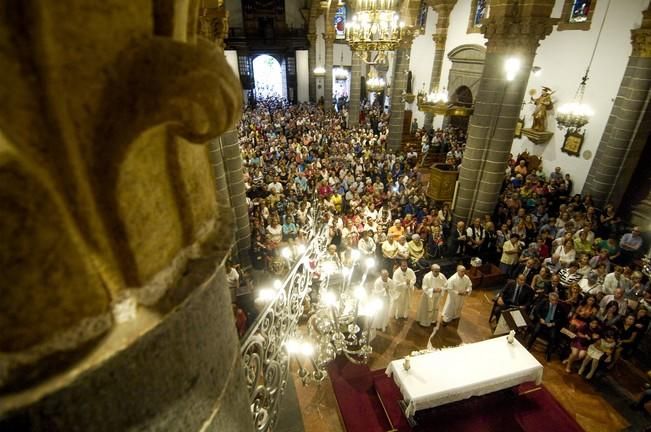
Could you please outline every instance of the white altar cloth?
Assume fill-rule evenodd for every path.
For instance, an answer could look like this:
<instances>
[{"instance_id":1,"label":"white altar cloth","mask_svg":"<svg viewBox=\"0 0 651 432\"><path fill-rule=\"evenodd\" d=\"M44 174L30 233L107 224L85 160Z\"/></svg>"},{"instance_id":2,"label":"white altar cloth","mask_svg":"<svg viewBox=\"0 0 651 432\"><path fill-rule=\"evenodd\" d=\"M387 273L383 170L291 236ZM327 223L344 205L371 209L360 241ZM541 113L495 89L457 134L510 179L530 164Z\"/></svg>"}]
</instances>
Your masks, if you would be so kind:
<instances>
[{"instance_id":1,"label":"white altar cloth","mask_svg":"<svg viewBox=\"0 0 651 432\"><path fill-rule=\"evenodd\" d=\"M402 394L407 405L406 414L409 418L417 411L469 398L473 396L479 396L518 385L525 382L542 383L543 366L516 340L510 345L504 336L476 343L449 348L411 357L411 367L408 372L403 368L404 359L393 360L387 367L386 374L394 379Z\"/></svg>"}]
</instances>

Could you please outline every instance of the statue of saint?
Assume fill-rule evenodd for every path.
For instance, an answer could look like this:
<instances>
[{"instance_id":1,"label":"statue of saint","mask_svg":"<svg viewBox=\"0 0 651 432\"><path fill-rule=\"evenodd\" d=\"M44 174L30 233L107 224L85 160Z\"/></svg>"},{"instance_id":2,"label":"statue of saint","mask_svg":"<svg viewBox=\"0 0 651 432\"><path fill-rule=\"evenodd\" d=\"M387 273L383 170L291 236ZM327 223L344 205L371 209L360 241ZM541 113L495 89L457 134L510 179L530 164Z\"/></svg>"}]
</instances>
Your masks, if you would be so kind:
<instances>
[{"instance_id":1,"label":"statue of saint","mask_svg":"<svg viewBox=\"0 0 651 432\"><path fill-rule=\"evenodd\" d=\"M542 86L541 95L536 98L531 97L531 102L535 104L536 108L533 114L533 120L532 129L535 131L542 132L546 131L547 121L547 112L554 108L551 96L554 92L550 88Z\"/></svg>"}]
</instances>

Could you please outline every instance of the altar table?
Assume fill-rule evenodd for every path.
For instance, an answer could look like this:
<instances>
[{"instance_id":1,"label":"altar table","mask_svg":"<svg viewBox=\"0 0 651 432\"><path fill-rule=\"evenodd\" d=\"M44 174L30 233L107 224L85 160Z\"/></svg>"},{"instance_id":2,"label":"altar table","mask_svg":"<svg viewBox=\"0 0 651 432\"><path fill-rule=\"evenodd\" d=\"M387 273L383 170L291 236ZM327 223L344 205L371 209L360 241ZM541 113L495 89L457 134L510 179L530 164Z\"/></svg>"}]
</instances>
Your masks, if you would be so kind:
<instances>
[{"instance_id":1,"label":"altar table","mask_svg":"<svg viewBox=\"0 0 651 432\"><path fill-rule=\"evenodd\" d=\"M394 379L402 394L407 405L405 412L406 417L412 417L416 411L427 409L476 396L480 396L528 382L542 383L543 367L516 339L510 345L505 336L479 342L435 351L410 357L411 368L407 371L403 367L404 359L393 360L387 367L386 374Z\"/></svg>"}]
</instances>

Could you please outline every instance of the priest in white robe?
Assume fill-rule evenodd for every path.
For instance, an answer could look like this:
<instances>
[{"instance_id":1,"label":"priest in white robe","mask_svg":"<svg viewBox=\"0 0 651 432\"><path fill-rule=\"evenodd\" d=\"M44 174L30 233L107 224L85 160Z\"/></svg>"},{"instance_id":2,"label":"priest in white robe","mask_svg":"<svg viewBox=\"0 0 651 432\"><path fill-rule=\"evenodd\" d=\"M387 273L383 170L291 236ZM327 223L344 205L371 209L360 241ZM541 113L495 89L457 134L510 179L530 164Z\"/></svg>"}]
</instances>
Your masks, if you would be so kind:
<instances>
[{"instance_id":1,"label":"priest in white robe","mask_svg":"<svg viewBox=\"0 0 651 432\"><path fill-rule=\"evenodd\" d=\"M422 283L422 294L416 319L422 327L428 327L438 319L439 303L442 291L446 288L447 277L440 272L440 266L437 264L433 264L430 271L424 277Z\"/></svg>"},{"instance_id":2,"label":"priest in white robe","mask_svg":"<svg viewBox=\"0 0 651 432\"><path fill-rule=\"evenodd\" d=\"M461 312L465 297L469 295L472 291L472 284L470 278L465 274L466 270L465 267L460 265L457 269L456 273L447 280L445 291L448 294L443 308L442 317L443 323L444 325L456 319L460 318Z\"/></svg>"},{"instance_id":3,"label":"priest in white robe","mask_svg":"<svg viewBox=\"0 0 651 432\"><path fill-rule=\"evenodd\" d=\"M375 314L373 319L372 328L385 332L389 320L390 304L390 300L389 293L395 291L395 285L391 278L389 278L389 274L387 270L382 270L379 277L376 280L373 285L371 296L377 299L381 302L381 307Z\"/></svg>"},{"instance_id":4,"label":"priest in white robe","mask_svg":"<svg viewBox=\"0 0 651 432\"><path fill-rule=\"evenodd\" d=\"M393 281L397 292L393 306L393 310L395 319L404 318L404 319L408 318L411 295L416 282L416 276L413 270L409 268L406 260L403 260L393 274Z\"/></svg>"}]
</instances>

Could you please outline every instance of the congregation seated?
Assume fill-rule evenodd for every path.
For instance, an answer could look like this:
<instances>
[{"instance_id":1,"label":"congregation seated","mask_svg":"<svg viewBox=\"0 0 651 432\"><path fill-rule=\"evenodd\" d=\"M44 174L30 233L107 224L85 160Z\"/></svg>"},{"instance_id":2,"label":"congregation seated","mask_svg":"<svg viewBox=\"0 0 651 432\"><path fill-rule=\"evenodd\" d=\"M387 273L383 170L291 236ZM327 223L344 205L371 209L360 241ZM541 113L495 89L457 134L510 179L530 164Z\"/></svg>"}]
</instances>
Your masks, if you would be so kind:
<instances>
[{"instance_id":1,"label":"congregation seated","mask_svg":"<svg viewBox=\"0 0 651 432\"><path fill-rule=\"evenodd\" d=\"M282 248L306 243L313 224L328 226L328 257L338 267L348 265L353 248L365 259L378 257L381 263L373 275L389 316L403 318L408 308L404 302L435 262L442 268L479 257L484 265L477 271L492 277L480 279L479 286L492 287L511 277L495 301L492 317L513 306L532 314L534 324L526 344L531 347L538 336L548 339L547 358L558 351L570 371L585 364L584 372L595 374L588 352L590 346L606 354L596 364L618 364L620 358L635 356L637 343L648 327L651 298L648 277L640 272L639 257L644 248L639 226L627 230L613 205L596 206L589 195L573 194L573 178L558 167L547 172L541 159L527 154L510 157L495 212L488 214L475 214L468 220L455 220L450 204L431 201L416 166L429 154L445 159L456 169L461 164L466 137L464 132L450 128L429 131L419 130L421 154L414 156L418 146L407 153L385 151L390 116L379 107L363 107L359 125L350 128L341 112L326 112L320 107L309 104L290 105L280 100L271 100L246 109L238 128L251 230L251 260L255 269L266 272L274 270ZM419 322L426 326L436 321L431 296L419 305ZM459 300L469 288L461 287L445 321L458 317ZM404 307L389 312L390 295L399 295ZM613 329L615 345L609 352L608 343L598 342ZM401 272L409 275L398 293L394 279L401 279ZM446 274L456 283L468 276L456 276L453 269ZM387 322L384 318L376 328L386 330ZM412 284L410 272L417 276Z\"/></svg>"}]
</instances>

